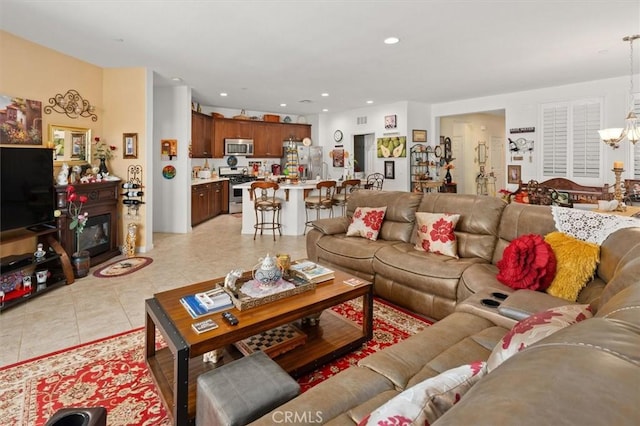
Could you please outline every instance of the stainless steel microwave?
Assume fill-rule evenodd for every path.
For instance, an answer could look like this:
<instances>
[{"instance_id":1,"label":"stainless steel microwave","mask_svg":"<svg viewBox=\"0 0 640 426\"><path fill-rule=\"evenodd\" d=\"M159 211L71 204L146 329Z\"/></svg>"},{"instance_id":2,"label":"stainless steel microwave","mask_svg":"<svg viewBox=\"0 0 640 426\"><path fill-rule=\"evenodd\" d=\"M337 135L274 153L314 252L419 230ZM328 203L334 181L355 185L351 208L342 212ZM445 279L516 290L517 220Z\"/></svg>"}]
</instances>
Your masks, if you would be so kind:
<instances>
[{"instance_id":1,"label":"stainless steel microwave","mask_svg":"<svg viewBox=\"0 0 640 426\"><path fill-rule=\"evenodd\" d=\"M245 156L252 156L254 153L254 141L251 139L224 139L224 155Z\"/></svg>"}]
</instances>

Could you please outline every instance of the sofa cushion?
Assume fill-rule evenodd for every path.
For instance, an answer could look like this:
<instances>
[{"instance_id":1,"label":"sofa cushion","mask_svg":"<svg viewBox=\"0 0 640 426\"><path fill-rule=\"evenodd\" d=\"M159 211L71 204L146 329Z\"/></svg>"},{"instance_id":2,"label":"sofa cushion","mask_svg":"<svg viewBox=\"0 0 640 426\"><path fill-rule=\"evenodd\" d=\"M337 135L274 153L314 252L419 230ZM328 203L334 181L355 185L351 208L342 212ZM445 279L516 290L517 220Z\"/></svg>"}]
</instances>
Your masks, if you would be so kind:
<instances>
[{"instance_id":1,"label":"sofa cushion","mask_svg":"<svg viewBox=\"0 0 640 426\"><path fill-rule=\"evenodd\" d=\"M552 295L570 301L576 301L579 293L582 289L592 278L596 269L599 258L600 249L597 244L579 240L571 236L561 232L553 232L545 236L545 241L550 245L555 255L557 262L557 268L555 277L546 291Z\"/></svg>"},{"instance_id":2,"label":"sofa cushion","mask_svg":"<svg viewBox=\"0 0 640 426\"><path fill-rule=\"evenodd\" d=\"M415 248L420 251L426 251L453 257L458 258L456 237L454 231L460 215L456 214L443 214L420 212L416 212L417 230L417 234Z\"/></svg>"},{"instance_id":3,"label":"sofa cushion","mask_svg":"<svg viewBox=\"0 0 640 426\"><path fill-rule=\"evenodd\" d=\"M347 236L358 236L366 238L370 240L375 241L378 237L379 232L381 228L387 208L385 205L380 207L357 207L351 219L351 222L346 233Z\"/></svg>"},{"instance_id":4,"label":"sofa cushion","mask_svg":"<svg viewBox=\"0 0 640 426\"><path fill-rule=\"evenodd\" d=\"M387 208L382 226L380 230L379 238L389 241L399 241L410 242L414 228L415 220L415 212L422 197L422 194L399 191L376 191L360 190L352 193L347 204L347 216L352 217L357 207L379 207L386 206Z\"/></svg>"},{"instance_id":5,"label":"sofa cushion","mask_svg":"<svg viewBox=\"0 0 640 426\"><path fill-rule=\"evenodd\" d=\"M487 362L488 373L500 365L504 361L523 349L563 328L593 316L588 305L565 305L537 313L526 318L519 322L503 337L501 342L494 348Z\"/></svg>"},{"instance_id":6,"label":"sofa cushion","mask_svg":"<svg viewBox=\"0 0 640 426\"><path fill-rule=\"evenodd\" d=\"M362 272L369 279L373 279L374 270L372 265L375 253L382 248L388 246L395 244L397 242L380 239L374 241L365 239L361 237L347 237L346 234L337 234L339 235L323 236L317 240L316 247L316 260L325 264L330 267L334 266L348 272Z\"/></svg>"},{"instance_id":7,"label":"sofa cushion","mask_svg":"<svg viewBox=\"0 0 640 426\"><path fill-rule=\"evenodd\" d=\"M502 258L497 264L499 271L497 278L502 283L512 288L518 289L545 290L554 278L556 269L556 261L554 253L549 244L545 242L542 236L535 234L527 234L519 237L513 240L505 250Z\"/></svg>"},{"instance_id":8,"label":"sofa cushion","mask_svg":"<svg viewBox=\"0 0 640 426\"><path fill-rule=\"evenodd\" d=\"M496 245L501 214L506 204L499 198L464 194L425 193L417 211L431 213L453 213L461 215L456 227L457 251L461 258L471 258L478 257L490 262Z\"/></svg>"},{"instance_id":9,"label":"sofa cushion","mask_svg":"<svg viewBox=\"0 0 640 426\"><path fill-rule=\"evenodd\" d=\"M486 364L481 361L454 368L444 372L435 377L426 380L404 391L375 410L358 424L360 425L403 424L430 424L436 420L450 408L459 401L462 396L486 373Z\"/></svg>"}]
</instances>

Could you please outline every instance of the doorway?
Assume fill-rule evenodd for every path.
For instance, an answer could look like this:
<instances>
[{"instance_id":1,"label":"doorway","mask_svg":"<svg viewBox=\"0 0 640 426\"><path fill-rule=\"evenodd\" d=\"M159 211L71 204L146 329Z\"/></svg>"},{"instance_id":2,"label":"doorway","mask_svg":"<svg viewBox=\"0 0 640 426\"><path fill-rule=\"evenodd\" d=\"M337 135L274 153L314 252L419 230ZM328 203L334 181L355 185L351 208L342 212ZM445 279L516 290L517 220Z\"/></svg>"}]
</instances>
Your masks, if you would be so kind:
<instances>
[{"instance_id":1,"label":"doorway","mask_svg":"<svg viewBox=\"0 0 640 426\"><path fill-rule=\"evenodd\" d=\"M376 153L375 138L375 134L370 134L354 135L354 172L361 172L363 178L375 171L373 169L374 165L374 156Z\"/></svg>"}]
</instances>

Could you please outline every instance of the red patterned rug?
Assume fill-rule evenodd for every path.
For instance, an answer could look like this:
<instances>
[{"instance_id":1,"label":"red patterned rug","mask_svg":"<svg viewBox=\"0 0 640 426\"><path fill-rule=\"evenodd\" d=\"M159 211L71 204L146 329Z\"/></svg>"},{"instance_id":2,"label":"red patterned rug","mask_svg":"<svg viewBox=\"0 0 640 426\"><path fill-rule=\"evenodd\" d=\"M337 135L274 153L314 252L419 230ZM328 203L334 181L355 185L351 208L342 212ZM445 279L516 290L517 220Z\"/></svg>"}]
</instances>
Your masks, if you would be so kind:
<instances>
[{"instance_id":1,"label":"red patterned rug","mask_svg":"<svg viewBox=\"0 0 640 426\"><path fill-rule=\"evenodd\" d=\"M44 424L58 409L75 406L89 407L102 406L108 409L108 426L129 425L170 425L171 421L152 381L144 360L144 329L138 329L5 367L0 369L0 425L31 426ZM404 339L426 328L431 323L376 299L374 303L374 338L363 347L299 379L303 392L323 380L352 365L365 356ZM332 308L338 313L361 324L360 303L359 299Z\"/></svg>"}]
</instances>

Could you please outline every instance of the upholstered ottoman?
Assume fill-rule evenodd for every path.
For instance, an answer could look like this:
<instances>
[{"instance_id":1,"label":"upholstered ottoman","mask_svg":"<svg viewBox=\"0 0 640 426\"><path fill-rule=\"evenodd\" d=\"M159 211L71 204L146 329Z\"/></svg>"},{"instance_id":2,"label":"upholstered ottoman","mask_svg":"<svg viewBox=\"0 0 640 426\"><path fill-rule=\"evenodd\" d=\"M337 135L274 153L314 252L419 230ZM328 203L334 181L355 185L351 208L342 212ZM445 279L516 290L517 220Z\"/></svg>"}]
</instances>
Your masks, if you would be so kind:
<instances>
[{"instance_id":1,"label":"upholstered ottoman","mask_svg":"<svg viewBox=\"0 0 640 426\"><path fill-rule=\"evenodd\" d=\"M300 388L297 382L293 379L276 363L263 352L260 351L198 376L197 383L196 425L207 426L219 425L232 426L239 426L244 425L260 417L299 394Z\"/></svg>"}]
</instances>

